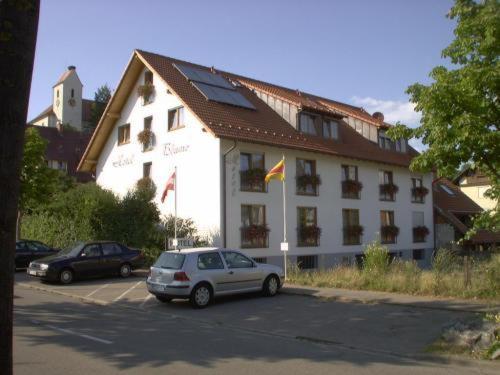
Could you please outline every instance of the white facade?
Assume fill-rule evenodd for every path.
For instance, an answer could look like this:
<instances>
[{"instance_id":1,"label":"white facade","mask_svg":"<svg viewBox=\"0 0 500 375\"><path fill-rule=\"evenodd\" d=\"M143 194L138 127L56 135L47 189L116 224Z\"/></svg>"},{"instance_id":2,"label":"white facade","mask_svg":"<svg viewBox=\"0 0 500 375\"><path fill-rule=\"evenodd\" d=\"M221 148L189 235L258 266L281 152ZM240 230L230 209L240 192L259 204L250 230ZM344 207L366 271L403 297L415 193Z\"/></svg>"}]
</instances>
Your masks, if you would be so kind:
<instances>
[{"instance_id":1,"label":"white facade","mask_svg":"<svg viewBox=\"0 0 500 375\"><path fill-rule=\"evenodd\" d=\"M280 247L283 237L282 187L280 182L272 181L265 193L240 191L240 152L265 154L265 168L269 171L285 154L286 164L288 254L293 262L299 255L316 255L318 267L328 267L362 253L363 245L375 239L380 229L380 210L394 210L394 224L400 228L396 243L387 245L391 252L399 253L406 258L411 258L413 249L425 249L422 261L429 260L434 246L432 195L432 179L430 174L413 176L407 168L390 165L331 156L322 154L218 139L205 130L203 124L188 108L184 108L185 127L168 132L168 110L184 105L158 76L154 76L155 95L152 103L144 105L142 100L137 94L137 86L144 82L144 70L140 75L124 106L114 127L109 136L97 162L96 179L98 184L122 196L128 192L143 175L143 163L152 163L151 177L158 188L156 202L162 214L172 214L174 210L174 194L170 191L166 202L162 204L160 198L166 182L176 166L178 171L177 198L178 217L193 218L202 235L210 238L214 245L223 245L224 221L223 196L226 195L226 247L241 248L241 204L265 205L266 216L265 221L269 228L269 247L260 249L243 249L249 256L264 258L270 263L280 264L282 257ZM317 208L317 224L322 230L319 247L297 247L297 210L300 206ZM304 196L296 194L295 178L296 158L316 160L316 170L322 180L318 196ZM343 209L359 209L359 224L365 228L361 245L343 246L342 213ZM342 199L341 194L341 168L343 164L358 166L359 181L363 184L361 199ZM393 171L393 182L399 187L395 202L379 201L379 170ZM155 135L155 148L144 153L136 135L144 129L144 118L153 117L151 128ZM413 212L423 212L424 224L431 231L424 242L413 243ZM424 186L430 190L424 203L411 203L411 177L422 177ZM130 123L130 142L118 146L118 127ZM223 155L229 151L226 158L226 186L223 190Z\"/></svg>"},{"instance_id":2,"label":"white facade","mask_svg":"<svg viewBox=\"0 0 500 375\"><path fill-rule=\"evenodd\" d=\"M81 131L82 123L82 94L83 86L78 76L74 67L70 67L65 78L53 87L53 111L58 121L62 124L67 124Z\"/></svg>"}]
</instances>

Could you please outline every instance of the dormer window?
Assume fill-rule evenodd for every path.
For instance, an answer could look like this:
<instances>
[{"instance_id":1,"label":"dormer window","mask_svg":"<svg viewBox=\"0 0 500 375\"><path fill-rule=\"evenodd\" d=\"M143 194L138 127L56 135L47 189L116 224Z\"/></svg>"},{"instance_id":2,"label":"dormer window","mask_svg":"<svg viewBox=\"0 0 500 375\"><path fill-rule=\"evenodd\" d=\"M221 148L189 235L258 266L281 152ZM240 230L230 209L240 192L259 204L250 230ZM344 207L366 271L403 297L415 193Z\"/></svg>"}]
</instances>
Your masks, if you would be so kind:
<instances>
[{"instance_id":1,"label":"dormer window","mask_svg":"<svg viewBox=\"0 0 500 375\"><path fill-rule=\"evenodd\" d=\"M315 125L316 116L306 113L301 113L300 118L299 130L305 134L318 135Z\"/></svg>"},{"instance_id":2,"label":"dormer window","mask_svg":"<svg viewBox=\"0 0 500 375\"><path fill-rule=\"evenodd\" d=\"M323 137L329 139L338 139L338 122L334 120L327 119L323 119Z\"/></svg>"}]
</instances>

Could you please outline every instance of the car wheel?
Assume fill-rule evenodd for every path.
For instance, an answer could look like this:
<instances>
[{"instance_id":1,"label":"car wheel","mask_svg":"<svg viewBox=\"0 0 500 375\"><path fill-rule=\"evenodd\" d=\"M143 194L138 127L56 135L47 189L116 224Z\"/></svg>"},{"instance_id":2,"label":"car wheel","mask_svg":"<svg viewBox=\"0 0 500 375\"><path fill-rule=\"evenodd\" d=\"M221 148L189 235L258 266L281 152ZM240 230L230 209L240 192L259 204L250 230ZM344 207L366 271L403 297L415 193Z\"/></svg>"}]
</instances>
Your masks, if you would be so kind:
<instances>
[{"instance_id":1,"label":"car wheel","mask_svg":"<svg viewBox=\"0 0 500 375\"><path fill-rule=\"evenodd\" d=\"M119 273L121 277L126 278L130 276L131 274L131 268L129 264L125 263L126 264L122 264L120 268Z\"/></svg>"},{"instance_id":2,"label":"car wheel","mask_svg":"<svg viewBox=\"0 0 500 375\"><path fill-rule=\"evenodd\" d=\"M265 296L274 296L278 293L279 287L279 280L277 276L275 275L271 275L266 278L266 279L263 285L263 292Z\"/></svg>"},{"instance_id":3,"label":"car wheel","mask_svg":"<svg viewBox=\"0 0 500 375\"><path fill-rule=\"evenodd\" d=\"M69 269L63 269L60 273L59 275L59 279L62 284L69 284L73 281L74 275L73 271Z\"/></svg>"},{"instance_id":4,"label":"car wheel","mask_svg":"<svg viewBox=\"0 0 500 375\"><path fill-rule=\"evenodd\" d=\"M156 296L156 299L161 302L166 303L171 302L172 300L172 298L163 296Z\"/></svg>"},{"instance_id":5,"label":"car wheel","mask_svg":"<svg viewBox=\"0 0 500 375\"><path fill-rule=\"evenodd\" d=\"M190 302L194 308L204 308L208 306L212 299L212 289L207 283L203 283L198 285L191 291Z\"/></svg>"}]
</instances>

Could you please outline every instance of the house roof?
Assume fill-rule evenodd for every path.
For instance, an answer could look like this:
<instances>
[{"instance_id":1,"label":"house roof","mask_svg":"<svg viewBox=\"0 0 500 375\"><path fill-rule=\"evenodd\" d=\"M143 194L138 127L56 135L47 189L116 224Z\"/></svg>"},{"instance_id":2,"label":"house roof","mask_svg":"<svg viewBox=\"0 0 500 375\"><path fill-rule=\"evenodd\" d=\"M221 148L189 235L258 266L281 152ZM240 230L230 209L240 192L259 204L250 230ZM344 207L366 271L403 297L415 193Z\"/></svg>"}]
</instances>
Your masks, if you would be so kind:
<instances>
[{"instance_id":1,"label":"house roof","mask_svg":"<svg viewBox=\"0 0 500 375\"><path fill-rule=\"evenodd\" d=\"M77 165L87 145L90 138L89 134L73 130L60 130L54 127L27 125L28 127L32 127L38 130L40 136L48 142L45 154L46 160L50 160L63 161L67 162L68 170L68 174L76 178L80 182L85 182L92 181L93 179L90 173L81 172L77 172Z\"/></svg>"},{"instance_id":2,"label":"house roof","mask_svg":"<svg viewBox=\"0 0 500 375\"><path fill-rule=\"evenodd\" d=\"M375 143L363 137L343 121L339 121L339 141L330 140L302 133L295 129L256 95L252 90L258 88L280 97L305 109L316 110L340 118L350 113L381 125L381 121L377 120L359 108L308 94L298 93L292 90L226 72L218 72L224 77L240 83L235 89L247 99L256 109L252 110L207 100L172 64L183 64L210 72L211 68L136 49L117 88L107 107L78 167L82 170L90 170L96 162L107 138L138 76L144 65L156 73L179 98L199 119L207 131L216 137L334 155L407 167L417 152L410 148L408 154L382 149Z\"/></svg>"},{"instance_id":3,"label":"house roof","mask_svg":"<svg viewBox=\"0 0 500 375\"><path fill-rule=\"evenodd\" d=\"M475 215L483 212L483 209L464 193L461 190L458 186L448 179L444 178L438 178L433 183L433 200L434 208L452 225L461 233L465 234L470 228L459 219L460 215ZM494 233L489 231L481 230L476 233L470 240L474 243L485 243L500 242L500 233Z\"/></svg>"},{"instance_id":4,"label":"house roof","mask_svg":"<svg viewBox=\"0 0 500 375\"><path fill-rule=\"evenodd\" d=\"M53 106L51 105L50 105L38 115L33 119L29 122L31 124L40 120L46 117L51 115L55 115L53 110Z\"/></svg>"}]
</instances>

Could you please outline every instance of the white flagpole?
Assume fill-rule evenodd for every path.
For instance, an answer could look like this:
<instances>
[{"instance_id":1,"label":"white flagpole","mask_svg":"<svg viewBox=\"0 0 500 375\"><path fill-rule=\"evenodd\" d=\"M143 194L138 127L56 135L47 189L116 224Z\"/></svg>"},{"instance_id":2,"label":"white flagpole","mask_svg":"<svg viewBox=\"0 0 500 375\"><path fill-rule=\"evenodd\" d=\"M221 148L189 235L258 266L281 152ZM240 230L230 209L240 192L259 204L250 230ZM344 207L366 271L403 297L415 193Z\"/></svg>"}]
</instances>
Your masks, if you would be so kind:
<instances>
[{"instance_id":1,"label":"white flagpole","mask_svg":"<svg viewBox=\"0 0 500 375\"><path fill-rule=\"evenodd\" d=\"M174 171L174 177L175 175L174 182L174 242L175 244L174 249L177 250L177 166L175 166Z\"/></svg>"},{"instance_id":2,"label":"white flagpole","mask_svg":"<svg viewBox=\"0 0 500 375\"><path fill-rule=\"evenodd\" d=\"M283 219L284 223L283 230L284 243L287 243L287 237L286 216L286 170L285 157L283 153L283 177L284 177L282 182L283 198ZM286 255L287 251L283 251L284 257L284 270L285 282L287 279L287 259Z\"/></svg>"}]
</instances>

